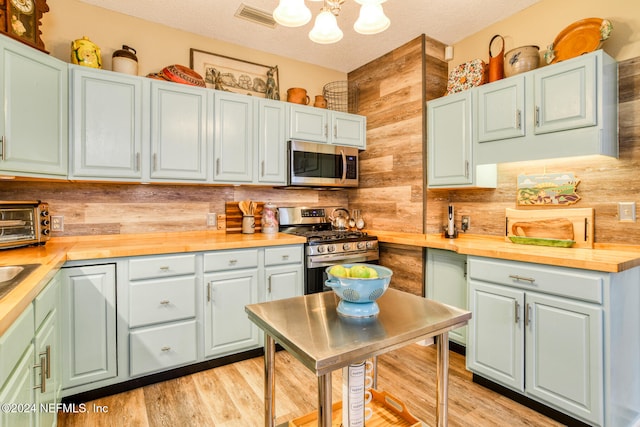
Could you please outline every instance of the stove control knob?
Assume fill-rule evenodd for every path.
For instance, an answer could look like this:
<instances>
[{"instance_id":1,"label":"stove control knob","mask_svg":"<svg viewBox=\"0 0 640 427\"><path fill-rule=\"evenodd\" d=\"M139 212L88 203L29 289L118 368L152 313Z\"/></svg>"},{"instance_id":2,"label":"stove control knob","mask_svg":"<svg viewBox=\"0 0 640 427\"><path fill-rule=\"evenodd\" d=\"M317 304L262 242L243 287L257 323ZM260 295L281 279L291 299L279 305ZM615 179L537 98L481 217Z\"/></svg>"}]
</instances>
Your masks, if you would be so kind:
<instances>
[{"instance_id":1,"label":"stove control knob","mask_svg":"<svg viewBox=\"0 0 640 427\"><path fill-rule=\"evenodd\" d=\"M357 248L361 250L365 248L368 245L365 242L361 241L362 242L357 242Z\"/></svg>"},{"instance_id":2,"label":"stove control knob","mask_svg":"<svg viewBox=\"0 0 640 427\"><path fill-rule=\"evenodd\" d=\"M317 252L320 253L324 253L326 249L327 248L323 245L321 245L317 247Z\"/></svg>"},{"instance_id":3,"label":"stove control knob","mask_svg":"<svg viewBox=\"0 0 640 427\"><path fill-rule=\"evenodd\" d=\"M369 249L375 248L375 242L371 241L369 241L366 243L366 247Z\"/></svg>"},{"instance_id":4,"label":"stove control knob","mask_svg":"<svg viewBox=\"0 0 640 427\"><path fill-rule=\"evenodd\" d=\"M350 250L351 245L349 244L351 243L344 243L343 245L343 249L346 251Z\"/></svg>"},{"instance_id":5,"label":"stove control knob","mask_svg":"<svg viewBox=\"0 0 640 427\"><path fill-rule=\"evenodd\" d=\"M335 245L331 244L330 246L329 244L327 248L328 252L334 252L336 248L335 249Z\"/></svg>"}]
</instances>

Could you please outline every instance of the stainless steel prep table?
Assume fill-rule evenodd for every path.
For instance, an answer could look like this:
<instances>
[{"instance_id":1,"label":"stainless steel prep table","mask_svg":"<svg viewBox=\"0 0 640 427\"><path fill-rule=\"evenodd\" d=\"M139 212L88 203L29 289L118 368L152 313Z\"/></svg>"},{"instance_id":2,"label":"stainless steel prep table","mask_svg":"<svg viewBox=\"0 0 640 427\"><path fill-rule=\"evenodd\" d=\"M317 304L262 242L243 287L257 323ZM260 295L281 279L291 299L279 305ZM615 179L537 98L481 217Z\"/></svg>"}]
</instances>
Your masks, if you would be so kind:
<instances>
[{"instance_id":1,"label":"stainless steel prep table","mask_svg":"<svg viewBox=\"0 0 640 427\"><path fill-rule=\"evenodd\" d=\"M336 309L339 299L332 291L269 302L248 305L245 309L250 319L265 332L265 427L275 427L275 343L278 343L318 376L318 426L331 427L332 395L331 372L370 357L379 355L425 338L437 336L436 422L438 426L447 426L448 350L448 332L466 324L471 317L471 312L459 309L434 301L393 289L388 289L378 301L380 312L375 318L346 318L338 315Z\"/></svg>"}]
</instances>

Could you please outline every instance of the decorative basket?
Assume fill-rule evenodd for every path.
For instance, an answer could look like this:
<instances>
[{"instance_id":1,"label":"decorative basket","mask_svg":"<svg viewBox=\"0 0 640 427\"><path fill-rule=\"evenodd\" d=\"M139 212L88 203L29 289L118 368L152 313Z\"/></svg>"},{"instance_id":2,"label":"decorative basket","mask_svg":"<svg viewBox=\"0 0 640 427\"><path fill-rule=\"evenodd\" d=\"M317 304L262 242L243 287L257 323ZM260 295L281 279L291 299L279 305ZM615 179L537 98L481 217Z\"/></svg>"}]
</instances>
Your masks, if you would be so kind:
<instances>
[{"instance_id":1,"label":"decorative basket","mask_svg":"<svg viewBox=\"0 0 640 427\"><path fill-rule=\"evenodd\" d=\"M334 81L326 84L323 88L323 96L327 101L327 108L336 111L351 113L357 113L358 108L359 88L357 84L346 81Z\"/></svg>"}]
</instances>

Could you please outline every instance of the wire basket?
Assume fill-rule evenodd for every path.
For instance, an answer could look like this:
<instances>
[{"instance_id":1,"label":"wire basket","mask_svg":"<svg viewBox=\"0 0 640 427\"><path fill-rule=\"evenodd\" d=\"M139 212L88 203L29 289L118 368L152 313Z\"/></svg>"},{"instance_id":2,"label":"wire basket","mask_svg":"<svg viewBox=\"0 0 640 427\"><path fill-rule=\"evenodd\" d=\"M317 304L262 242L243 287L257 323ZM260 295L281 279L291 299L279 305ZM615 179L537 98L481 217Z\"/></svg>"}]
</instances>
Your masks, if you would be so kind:
<instances>
[{"instance_id":1,"label":"wire basket","mask_svg":"<svg viewBox=\"0 0 640 427\"><path fill-rule=\"evenodd\" d=\"M346 81L334 81L326 84L323 88L323 95L327 102L327 108L336 111L352 113L357 113L358 107L359 88L357 84Z\"/></svg>"}]
</instances>

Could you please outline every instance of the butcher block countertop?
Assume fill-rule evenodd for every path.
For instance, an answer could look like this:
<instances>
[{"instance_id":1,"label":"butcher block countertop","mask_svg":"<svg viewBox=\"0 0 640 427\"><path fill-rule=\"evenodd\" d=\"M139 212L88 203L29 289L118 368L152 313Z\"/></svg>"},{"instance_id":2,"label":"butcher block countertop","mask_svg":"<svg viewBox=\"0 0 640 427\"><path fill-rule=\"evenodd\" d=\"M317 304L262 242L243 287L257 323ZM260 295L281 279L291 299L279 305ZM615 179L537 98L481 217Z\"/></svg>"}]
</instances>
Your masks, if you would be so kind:
<instances>
[{"instance_id":1,"label":"butcher block countertop","mask_svg":"<svg viewBox=\"0 0 640 427\"><path fill-rule=\"evenodd\" d=\"M306 243L306 238L283 233L273 234L256 233L252 234L227 234L223 232L178 232L166 233L68 237L53 238L43 246L0 250L0 266L40 263L40 267L35 270L15 288L0 300L0 336L7 329L55 275L66 261L103 259L133 256L245 248Z\"/></svg>"},{"instance_id":2,"label":"butcher block countertop","mask_svg":"<svg viewBox=\"0 0 640 427\"><path fill-rule=\"evenodd\" d=\"M559 266L614 273L640 266L640 246L630 245L594 244L594 248L562 248L516 244L505 240L504 237L468 234L460 233L458 238L449 239L440 234L425 234L367 230L369 234L377 236L379 242L448 250L463 254Z\"/></svg>"}]
</instances>

